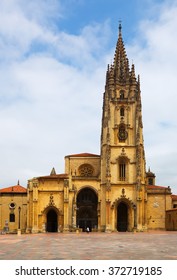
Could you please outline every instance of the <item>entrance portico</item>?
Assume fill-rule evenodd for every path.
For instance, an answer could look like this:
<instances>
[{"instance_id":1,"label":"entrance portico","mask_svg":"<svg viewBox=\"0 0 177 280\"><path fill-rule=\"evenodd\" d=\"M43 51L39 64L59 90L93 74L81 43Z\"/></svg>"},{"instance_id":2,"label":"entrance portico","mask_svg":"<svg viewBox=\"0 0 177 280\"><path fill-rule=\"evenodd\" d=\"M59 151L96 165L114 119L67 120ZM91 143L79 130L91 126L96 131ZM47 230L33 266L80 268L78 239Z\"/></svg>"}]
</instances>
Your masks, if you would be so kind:
<instances>
[{"instance_id":1,"label":"entrance portico","mask_svg":"<svg viewBox=\"0 0 177 280\"><path fill-rule=\"evenodd\" d=\"M47 214L47 218L46 231L49 232L57 232L58 230L58 217L56 211L54 209L50 209Z\"/></svg>"},{"instance_id":2,"label":"entrance portico","mask_svg":"<svg viewBox=\"0 0 177 280\"><path fill-rule=\"evenodd\" d=\"M63 216L57 208L53 206L49 206L43 211L42 216L42 224L43 232L60 232L61 227L62 229L63 220Z\"/></svg>"},{"instance_id":3,"label":"entrance portico","mask_svg":"<svg viewBox=\"0 0 177 280\"><path fill-rule=\"evenodd\" d=\"M77 227L82 228L83 231L85 231L88 226L90 230L91 231L98 227L98 223L97 210L98 199L97 195L94 190L93 190L89 187L84 187L79 193L77 197L77 210L78 208L77 215L77 220L76 218Z\"/></svg>"},{"instance_id":4,"label":"entrance portico","mask_svg":"<svg viewBox=\"0 0 177 280\"><path fill-rule=\"evenodd\" d=\"M126 203L124 202L120 202L117 207L117 230L121 232L126 232L128 229L128 207Z\"/></svg>"},{"instance_id":5,"label":"entrance portico","mask_svg":"<svg viewBox=\"0 0 177 280\"><path fill-rule=\"evenodd\" d=\"M111 207L112 211L112 230L120 232L133 231L136 224L136 213L135 209L136 207L134 203L129 199L125 198L118 198L112 205Z\"/></svg>"}]
</instances>

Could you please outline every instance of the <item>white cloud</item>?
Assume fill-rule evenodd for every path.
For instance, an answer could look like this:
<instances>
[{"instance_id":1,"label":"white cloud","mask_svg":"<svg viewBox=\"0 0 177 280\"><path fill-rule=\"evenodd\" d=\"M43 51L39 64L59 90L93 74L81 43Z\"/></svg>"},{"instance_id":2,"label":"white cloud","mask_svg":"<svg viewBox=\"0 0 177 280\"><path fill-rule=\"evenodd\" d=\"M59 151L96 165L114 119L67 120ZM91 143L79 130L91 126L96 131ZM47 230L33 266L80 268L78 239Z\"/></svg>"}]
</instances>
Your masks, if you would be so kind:
<instances>
[{"instance_id":1,"label":"white cloud","mask_svg":"<svg viewBox=\"0 0 177 280\"><path fill-rule=\"evenodd\" d=\"M177 175L176 171L177 163L176 151L177 133L176 134L177 126L177 97L176 93L177 83L176 75L177 71L177 35L176 31L177 19L177 6L175 2L168 5L167 0L164 5L162 5L155 20L146 20L141 22L138 41L139 45L137 48L137 41L133 46L129 47L129 52L135 59L136 71L141 75L141 86L143 105L144 130L146 151L147 165L151 167L157 176L157 184L164 185L170 185L177 193Z\"/></svg>"},{"instance_id":2,"label":"white cloud","mask_svg":"<svg viewBox=\"0 0 177 280\"><path fill-rule=\"evenodd\" d=\"M7 86L10 93L10 101L4 103L0 112L0 125L3 132L3 138L1 138L1 147L3 147L3 152L4 164L2 176L6 183L10 178L6 174L7 170L16 169L16 175L12 172L10 176L19 176L23 181L31 176L30 168L35 171L33 176L37 175L38 169L38 175L48 173L54 164L58 172L63 172L64 166L63 157L68 153L83 152L87 151L100 152L95 150L95 144L97 143L97 150L99 148L100 108L102 97L100 93L100 85L103 81L100 72L103 72L101 68L92 73L82 72L74 68L60 63L55 59L48 57L33 57L20 63L15 63L11 68L13 79L13 88ZM17 175L20 170L21 174Z\"/></svg>"},{"instance_id":3,"label":"white cloud","mask_svg":"<svg viewBox=\"0 0 177 280\"><path fill-rule=\"evenodd\" d=\"M105 58L101 56L102 44L109 32L107 23L103 26L99 24L85 27L78 36L60 32L56 33L54 29L41 24L42 19L38 20L37 14L30 19L28 7L24 8L21 1L11 1L12 6L5 6L1 11L0 37L2 48L0 58L2 62L0 69L0 82L1 86L0 103L0 127L2 135L0 142L2 150L0 162L1 168L1 176L0 181L1 187L15 184L19 178L22 185L26 185L27 179L36 176L48 174L54 165L58 172L64 172L64 155L80 152L89 152L99 153L102 94L104 86L105 70L102 62ZM98 54L99 60L94 58L95 50ZM45 48L40 50L43 43Z\"/></svg>"}]
</instances>

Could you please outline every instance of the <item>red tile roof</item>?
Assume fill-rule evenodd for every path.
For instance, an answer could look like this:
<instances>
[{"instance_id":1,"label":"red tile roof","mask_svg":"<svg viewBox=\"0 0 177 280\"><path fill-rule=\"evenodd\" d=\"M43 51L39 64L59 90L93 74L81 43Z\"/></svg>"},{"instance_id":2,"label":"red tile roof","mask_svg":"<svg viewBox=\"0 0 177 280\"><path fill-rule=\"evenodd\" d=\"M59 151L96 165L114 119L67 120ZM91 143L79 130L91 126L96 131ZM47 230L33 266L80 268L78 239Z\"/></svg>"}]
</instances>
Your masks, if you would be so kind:
<instances>
[{"instance_id":1,"label":"red tile roof","mask_svg":"<svg viewBox=\"0 0 177 280\"><path fill-rule=\"evenodd\" d=\"M100 155L88 153L81 153L79 154L75 154L64 156L67 157L100 157Z\"/></svg>"},{"instance_id":2,"label":"red tile roof","mask_svg":"<svg viewBox=\"0 0 177 280\"><path fill-rule=\"evenodd\" d=\"M177 201L177 195L172 195L172 200Z\"/></svg>"},{"instance_id":3,"label":"red tile roof","mask_svg":"<svg viewBox=\"0 0 177 280\"><path fill-rule=\"evenodd\" d=\"M6 188L0 189L0 193L27 193L27 189L19 185L15 185L15 186L8 187Z\"/></svg>"},{"instance_id":4,"label":"red tile roof","mask_svg":"<svg viewBox=\"0 0 177 280\"><path fill-rule=\"evenodd\" d=\"M177 212L177 208L171 208L173 209L166 210L166 212L175 211Z\"/></svg>"},{"instance_id":5,"label":"red tile roof","mask_svg":"<svg viewBox=\"0 0 177 280\"><path fill-rule=\"evenodd\" d=\"M168 189L168 187L159 186L153 185L148 185L147 188L150 189Z\"/></svg>"},{"instance_id":6,"label":"red tile roof","mask_svg":"<svg viewBox=\"0 0 177 280\"><path fill-rule=\"evenodd\" d=\"M49 175L37 177L39 179L68 179L68 174L53 174Z\"/></svg>"}]
</instances>

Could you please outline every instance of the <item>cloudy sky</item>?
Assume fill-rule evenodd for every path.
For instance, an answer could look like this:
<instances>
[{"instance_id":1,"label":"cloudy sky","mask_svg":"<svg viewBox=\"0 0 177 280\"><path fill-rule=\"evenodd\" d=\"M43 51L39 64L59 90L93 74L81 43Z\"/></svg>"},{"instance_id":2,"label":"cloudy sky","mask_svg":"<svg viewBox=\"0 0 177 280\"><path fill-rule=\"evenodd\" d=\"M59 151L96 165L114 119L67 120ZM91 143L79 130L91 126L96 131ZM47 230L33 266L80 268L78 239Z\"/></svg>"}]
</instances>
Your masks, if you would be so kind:
<instances>
[{"instance_id":1,"label":"cloudy sky","mask_svg":"<svg viewBox=\"0 0 177 280\"><path fill-rule=\"evenodd\" d=\"M28 179L37 176L50 174L51 169L55 167L57 173L64 173L64 157L69 154L87 152L100 154L100 142L102 97L104 90L107 64L112 62L117 41L119 20L122 20L123 36L129 61L135 64L136 74L140 74L143 107L144 139L146 154L146 163L156 175L156 185L170 186L177 195L177 30L177 0L47 0L0 0L0 188L15 185L19 179L21 185L26 186Z\"/></svg>"}]
</instances>

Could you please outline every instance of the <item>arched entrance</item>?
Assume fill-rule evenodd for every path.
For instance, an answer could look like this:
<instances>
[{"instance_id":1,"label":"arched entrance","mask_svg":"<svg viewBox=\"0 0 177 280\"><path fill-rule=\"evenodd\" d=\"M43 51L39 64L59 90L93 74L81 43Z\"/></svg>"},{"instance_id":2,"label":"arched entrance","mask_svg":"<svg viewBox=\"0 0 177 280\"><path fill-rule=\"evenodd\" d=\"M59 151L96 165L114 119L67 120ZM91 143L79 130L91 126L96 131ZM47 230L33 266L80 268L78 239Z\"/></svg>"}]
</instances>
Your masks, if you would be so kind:
<instances>
[{"instance_id":1,"label":"arched entrance","mask_svg":"<svg viewBox=\"0 0 177 280\"><path fill-rule=\"evenodd\" d=\"M126 232L128 229L128 207L126 203L122 202L121 201L118 205L117 210L117 230L121 232Z\"/></svg>"},{"instance_id":2,"label":"arched entrance","mask_svg":"<svg viewBox=\"0 0 177 280\"><path fill-rule=\"evenodd\" d=\"M96 194L91 188L87 187L80 191L77 197L77 212L76 221L77 227L82 228L84 232L88 226L90 230L91 231L93 230L91 229L97 228L98 224L97 209L98 199Z\"/></svg>"},{"instance_id":3,"label":"arched entrance","mask_svg":"<svg viewBox=\"0 0 177 280\"><path fill-rule=\"evenodd\" d=\"M52 209L48 211L47 216L47 224L46 231L49 232L57 232L58 230L58 219L56 211L53 209Z\"/></svg>"}]
</instances>

